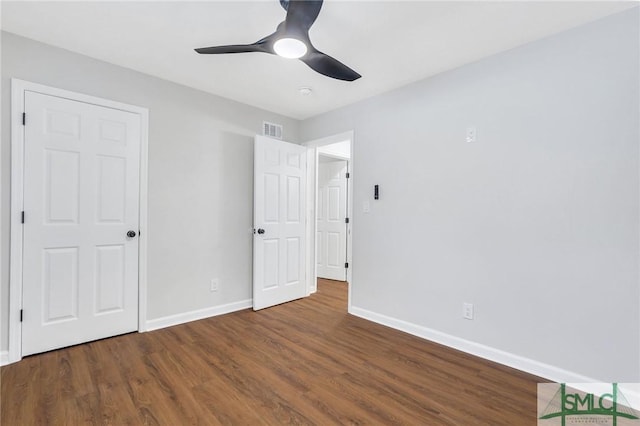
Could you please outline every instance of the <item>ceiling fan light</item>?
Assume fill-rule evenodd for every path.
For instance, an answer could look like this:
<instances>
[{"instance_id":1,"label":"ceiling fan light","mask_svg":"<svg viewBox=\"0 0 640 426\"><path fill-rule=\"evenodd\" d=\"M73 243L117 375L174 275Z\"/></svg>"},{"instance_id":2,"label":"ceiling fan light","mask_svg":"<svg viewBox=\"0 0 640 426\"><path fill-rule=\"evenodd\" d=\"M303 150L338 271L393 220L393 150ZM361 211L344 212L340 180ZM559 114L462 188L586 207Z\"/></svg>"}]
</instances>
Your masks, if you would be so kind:
<instances>
[{"instance_id":1,"label":"ceiling fan light","mask_svg":"<svg viewBox=\"0 0 640 426\"><path fill-rule=\"evenodd\" d=\"M275 42L273 46L274 50L276 54L282 57L291 59L295 59L299 58L303 56L307 53L307 47L305 43L297 39L291 38L282 38Z\"/></svg>"}]
</instances>

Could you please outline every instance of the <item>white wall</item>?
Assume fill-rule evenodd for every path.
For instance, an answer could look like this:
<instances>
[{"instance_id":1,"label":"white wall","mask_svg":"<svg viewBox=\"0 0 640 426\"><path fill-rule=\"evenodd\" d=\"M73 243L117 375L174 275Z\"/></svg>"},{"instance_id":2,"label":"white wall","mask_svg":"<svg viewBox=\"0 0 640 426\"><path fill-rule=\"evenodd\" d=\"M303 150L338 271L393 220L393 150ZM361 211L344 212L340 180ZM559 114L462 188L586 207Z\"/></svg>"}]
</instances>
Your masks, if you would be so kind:
<instances>
[{"instance_id":1,"label":"white wall","mask_svg":"<svg viewBox=\"0 0 640 426\"><path fill-rule=\"evenodd\" d=\"M10 148L10 124L9 120L10 78L16 78L145 107L150 110L149 165L148 319L155 319L251 299L252 259L252 236L247 230L252 227L253 157L253 134L261 132L263 120L283 124L285 139L298 140L298 122L294 120L53 47L7 33L2 33L2 135L1 176L2 198L0 206L2 243L1 310L0 351L7 350L8 294ZM216 293L209 292L210 278L218 278L220 290Z\"/></svg>"},{"instance_id":2,"label":"white wall","mask_svg":"<svg viewBox=\"0 0 640 426\"><path fill-rule=\"evenodd\" d=\"M354 129L355 139L354 212L352 305L359 313L470 348L512 361L512 365L537 366L560 380L584 376L604 381L640 382L639 181L639 8L503 53L301 123L302 141ZM474 302L476 318L472 321L462 319L462 302ZM468 126L477 127L477 143L464 142ZM380 184L381 200L373 201L373 184ZM370 200L371 213L362 213L363 201Z\"/></svg>"}]
</instances>

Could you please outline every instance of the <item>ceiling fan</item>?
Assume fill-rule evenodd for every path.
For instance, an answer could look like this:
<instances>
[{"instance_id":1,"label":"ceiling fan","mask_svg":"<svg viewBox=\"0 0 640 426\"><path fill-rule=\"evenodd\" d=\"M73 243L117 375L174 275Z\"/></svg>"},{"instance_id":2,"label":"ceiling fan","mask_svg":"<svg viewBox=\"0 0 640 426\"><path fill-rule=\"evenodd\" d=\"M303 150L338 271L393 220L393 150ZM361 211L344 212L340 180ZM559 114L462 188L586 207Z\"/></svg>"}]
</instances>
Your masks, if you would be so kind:
<instances>
[{"instance_id":1,"label":"ceiling fan","mask_svg":"<svg viewBox=\"0 0 640 426\"><path fill-rule=\"evenodd\" d=\"M280 4L287 12L285 20L279 24L274 33L252 44L238 45L215 46L195 49L199 54L217 54L259 52L279 55L286 58L299 59L320 74L333 78L346 81L353 81L361 77L360 74L335 59L316 49L309 39L309 30L318 16L324 0L280 0Z\"/></svg>"}]
</instances>

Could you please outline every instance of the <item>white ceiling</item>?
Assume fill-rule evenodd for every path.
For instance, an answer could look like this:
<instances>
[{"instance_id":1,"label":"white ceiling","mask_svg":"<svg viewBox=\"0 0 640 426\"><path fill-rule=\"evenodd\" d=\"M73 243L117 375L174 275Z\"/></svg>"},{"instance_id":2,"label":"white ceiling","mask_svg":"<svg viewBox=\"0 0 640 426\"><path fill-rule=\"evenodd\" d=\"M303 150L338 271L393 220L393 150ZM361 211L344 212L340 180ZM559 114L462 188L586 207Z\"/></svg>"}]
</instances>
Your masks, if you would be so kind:
<instances>
[{"instance_id":1,"label":"white ceiling","mask_svg":"<svg viewBox=\"0 0 640 426\"><path fill-rule=\"evenodd\" d=\"M208 92L298 119L304 119L404 85L476 60L635 6L637 2L527 1L494 2L476 1L352 1L326 0L310 35L315 46L359 72L364 77L352 83L331 79L315 73L302 62L259 53L224 55L198 55L192 49L214 45L251 43L273 32L285 15L277 0L258 1L147 1L141 2L87 1L65 2L1 1L2 29L7 31ZM312 95L301 96L297 89L303 86L312 87Z\"/></svg>"}]
</instances>

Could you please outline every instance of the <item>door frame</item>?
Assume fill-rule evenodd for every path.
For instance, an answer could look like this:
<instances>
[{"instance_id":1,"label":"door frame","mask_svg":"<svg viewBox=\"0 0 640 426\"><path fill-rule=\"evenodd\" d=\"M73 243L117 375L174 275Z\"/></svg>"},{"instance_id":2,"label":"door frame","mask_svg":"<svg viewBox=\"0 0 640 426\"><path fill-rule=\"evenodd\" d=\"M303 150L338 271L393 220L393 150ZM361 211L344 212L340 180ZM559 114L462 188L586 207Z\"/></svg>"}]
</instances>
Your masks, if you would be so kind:
<instances>
[{"instance_id":1,"label":"door frame","mask_svg":"<svg viewBox=\"0 0 640 426\"><path fill-rule=\"evenodd\" d=\"M9 300L9 324L8 363L18 362L22 357L22 328L19 315L23 305L22 295L23 281L23 231L21 219L24 203L24 135L23 119L25 92L29 91L124 111L140 115L141 120L140 147L139 230L140 230L138 260L139 267L138 278L138 332L146 331L147 291L147 249L148 231L147 227L148 197L148 109L141 107L43 85L18 79L11 78L11 150L10 237Z\"/></svg>"},{"instance_id":2,"label":"door frame","mask_svg":"<svg viewBox=\"0 0 640 426\"><path fill-rule=\"evenodd\" d=\"M317 275L316 242L317 228L316 211L317 207L318 163L319 154L317 148L339 142L350 141L350 157L347 161L347 166L350 176L347 180L347 215L350 219L347 229L347 261L350 265L347 269L348 295L348 312L351 312L351 294L353 282L352 267L353 211L353 190L354 168L354 131L345 132L322 138L309 141L301 144L308 147L308 165L314 163L314 168L308 167L307 187L308 191L307 202L308 217L307 224L307 274L310 278L307 285L309 294L316 291Z\"/></svg>"}]
</instances>

